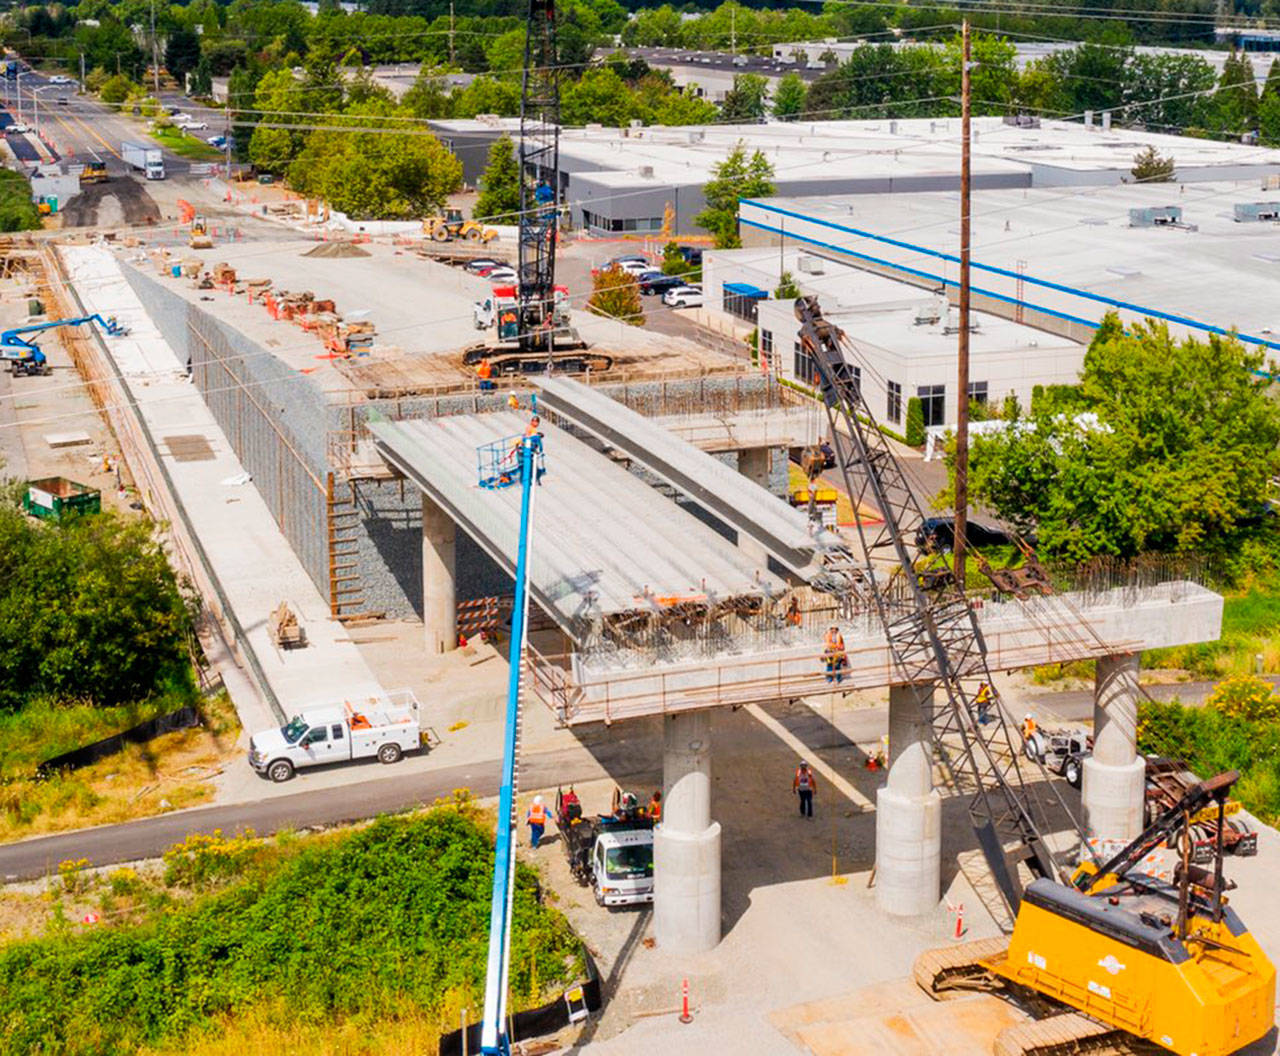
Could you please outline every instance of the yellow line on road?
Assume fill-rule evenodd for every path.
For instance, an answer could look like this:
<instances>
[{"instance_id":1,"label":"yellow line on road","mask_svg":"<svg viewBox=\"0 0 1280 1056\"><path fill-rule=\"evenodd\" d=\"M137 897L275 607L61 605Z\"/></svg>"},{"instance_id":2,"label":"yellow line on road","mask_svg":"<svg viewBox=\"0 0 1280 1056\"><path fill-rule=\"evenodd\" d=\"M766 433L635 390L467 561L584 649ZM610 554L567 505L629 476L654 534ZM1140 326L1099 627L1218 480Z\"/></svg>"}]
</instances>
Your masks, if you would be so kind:
<instances>
[{"instance_id":1,"label":"yellow line on road","mask_svg":"<svg viewBox=\"0 0 1280 1056\"><path fill-rule=\"evenodd\" d=\"M111 153L122 160L121 154L89 124L82 118L79 115L71 114L72 119L83 126Z\"/></svg>"}]
</instances>

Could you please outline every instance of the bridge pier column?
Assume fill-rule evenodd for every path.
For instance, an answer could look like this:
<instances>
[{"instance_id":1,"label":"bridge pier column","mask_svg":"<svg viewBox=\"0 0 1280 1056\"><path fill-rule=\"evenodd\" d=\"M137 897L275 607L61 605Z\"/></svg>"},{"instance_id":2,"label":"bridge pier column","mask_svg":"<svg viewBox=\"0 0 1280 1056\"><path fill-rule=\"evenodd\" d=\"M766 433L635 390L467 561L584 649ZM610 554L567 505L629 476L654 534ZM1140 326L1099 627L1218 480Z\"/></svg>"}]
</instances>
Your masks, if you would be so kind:
<instances>
[{"instance_id":1,"label":"bridge pier column","mask_svg":"<svg viewBox=\"0 0 1280 1056\"><path fill-rule=\"evenodd\" d=\"M455 552L456 526L450 515L424 493L422 499L423 616L427 650L429 654L438 654L453 650L457 644L457 616Z\"/></svg>"},{"instance_id":2,"label":"bridge pier column","mask_svg":"<svg viewBox=\"0 0 1280 1056\"><path fill-rule=\"evenodd\" d=\"M1096 662L1094 701L1094 745L1092 755L1084 762L1082 798L1087 828L1091 836L1127 842L1139 835L1143 827L1145 784L1145 761L1137 755L1136 735L1140 653L1127 653L1100 657Z\"/></svg>"},{"instance_id":3,"label":"bridge pier column","mask_svg":"<svg viewBox=\"0 0 1280 1056\"><path fill-rule=\"evenodd\" d=\"M711 776L710 712L701 710L664 715L664 789L662 821L655 831L654 852L654 935L660 948L676 954L695 954L713 949L721 938L721 889L720 824L710 820Z\"/></svg>"},{"instance_id":4,"label":"bridge pier column","mask_svg":"<svg viewBox=\"0 0 1280 1056\"><path fill-rule=\"evenodd\" d=\"M927 717L933 706L932 686L894 685L889 690L889 739L890 761L887 784L878 790L876 812L876 903L883 912L899 916L915 916L934 911L941 896L941 798L932 785L931 727Z\"/></svg>"}]
</instances>

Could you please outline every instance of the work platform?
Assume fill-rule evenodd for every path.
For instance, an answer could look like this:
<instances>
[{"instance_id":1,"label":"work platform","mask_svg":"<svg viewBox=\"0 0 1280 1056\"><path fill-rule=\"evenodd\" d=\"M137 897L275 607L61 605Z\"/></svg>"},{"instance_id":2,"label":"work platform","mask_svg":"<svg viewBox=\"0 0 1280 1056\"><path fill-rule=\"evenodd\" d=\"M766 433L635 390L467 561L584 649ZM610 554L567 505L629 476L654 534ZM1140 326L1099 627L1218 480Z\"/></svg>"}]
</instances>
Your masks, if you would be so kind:
<instances>
[{"instance_id":1,"label":"work platform","mask_svg":"<svg viewBox=\"0 0 1280 1056\"><path fill-rule=\"evenodd\" d=\"M736 652L709 652L687 647L667 660L653 650L616 650L545 657L530 649L530 688L564 726L612 722L636 717L813 696L834 691L874 689L894 684L898 679L878 616L869 611L852 618L833 616L799 629L783 626L764 629L753 640L739 636ZM1213 640L1220 636L1223 598L1192 582L1168 582L1136 591L1124 588L1099 593L983 604L977 611L991 670L1010 670ZM840 626L850 660L841 683L829 683L821 659L822 628L831 622Z\"/></svg>"},{"instance_id":2,"label":"work platform","mask_svg":"<svg viewBox=\"0 0 1280 1056\"><path fill-rule=\"evenodd\" d=\"M580 440L551 424L542 426L548 469L536 493L530 569L532 597L574 641L583 641L609 615L676 605L688 600L731 606L782 595L787 586L755 559L638 478ZM382 458L415 484L509 574L514 574L520 498L518 489L482 490L477 481L477 448L524 432L529 417L524 413L500 412L492 414L397 422L371 420L369 427Z\"/></svg>"}]
</instances>

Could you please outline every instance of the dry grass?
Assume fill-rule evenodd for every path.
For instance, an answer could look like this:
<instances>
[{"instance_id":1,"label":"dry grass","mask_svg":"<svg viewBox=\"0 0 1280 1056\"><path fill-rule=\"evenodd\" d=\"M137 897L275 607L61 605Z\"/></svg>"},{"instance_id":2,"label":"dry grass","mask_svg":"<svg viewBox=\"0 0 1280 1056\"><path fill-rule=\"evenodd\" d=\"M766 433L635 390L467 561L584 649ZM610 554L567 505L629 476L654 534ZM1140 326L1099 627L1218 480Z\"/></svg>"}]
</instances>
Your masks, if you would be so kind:
<instances>
[{"instance_id":1,"label":"dry grass","mask_svg":"<svg viewBox=\"0 0 1280 1056\"><path fill-rule=\"evenodd\" d=\"M137 1056L237 1056L249 1052L288 1052L297 1056L419 1056L437 1051L440 1034L459 1025L456 1012L448 1021L414 1008L407 1003L402 1014L393 1019L385 1016L354 1017L338 1022L309 1023L302 1021L282 1002L266 1002L246 1012L219 1019L213 1030L189 1034L171 1044L156 1048L145 1047L137 1051Z\"/></svg>"},{"instance_id":2,"label":"dry grass","mask_svg":"<svg viewBox=\"0 0 1280 1056\"><path fill-rule=\"evenodd\" d=\"M167 734L141 745L127 745L124 751L90 766L40 779L33 777L14 777L0 785L0 842L78 828L133 820L208 802L214 794L213 779L237 752L238 728L228 702L214 704L209 726Z\"/></svg>"}]
</instances>

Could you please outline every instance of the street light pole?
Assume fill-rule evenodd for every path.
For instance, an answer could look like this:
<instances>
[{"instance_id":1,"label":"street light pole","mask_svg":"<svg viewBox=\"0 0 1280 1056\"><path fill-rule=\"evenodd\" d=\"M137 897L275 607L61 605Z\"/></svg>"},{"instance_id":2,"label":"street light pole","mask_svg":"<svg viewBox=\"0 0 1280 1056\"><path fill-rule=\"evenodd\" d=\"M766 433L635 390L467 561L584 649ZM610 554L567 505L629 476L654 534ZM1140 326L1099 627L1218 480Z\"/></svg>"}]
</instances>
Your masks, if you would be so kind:
<instances>
[{"instance_id":1,"label":"street light pole","mask_svg":"<svg viewBox=\"0 0 1280 1056\"><path fill-rule=\"evenodd\" d=\"M154 94L158 105L160 98L158 42L156 33L155 12L155 0L151 0L150 15L150 23L152 43L153 73Z\"/></svg>"}]
</instances>

